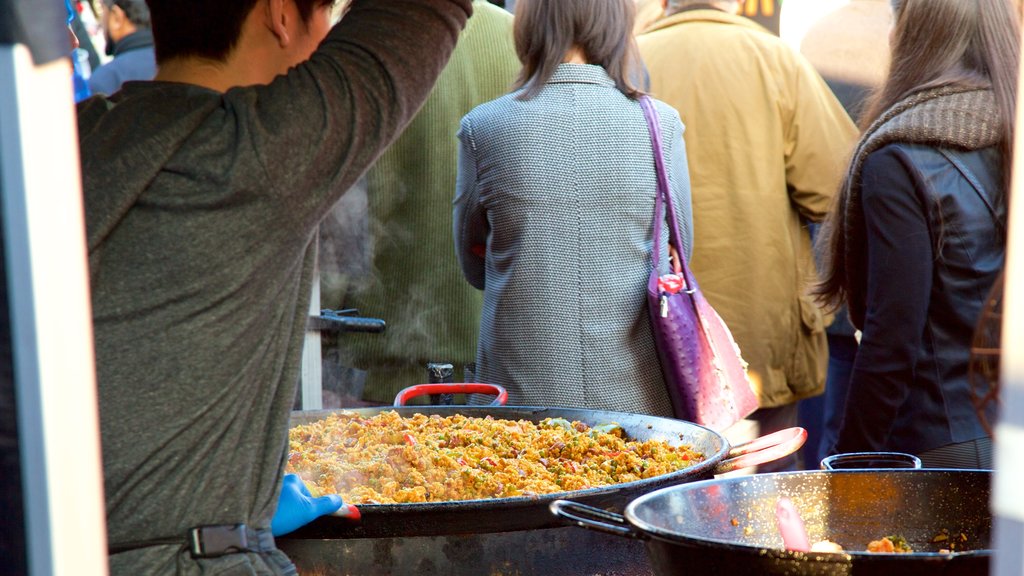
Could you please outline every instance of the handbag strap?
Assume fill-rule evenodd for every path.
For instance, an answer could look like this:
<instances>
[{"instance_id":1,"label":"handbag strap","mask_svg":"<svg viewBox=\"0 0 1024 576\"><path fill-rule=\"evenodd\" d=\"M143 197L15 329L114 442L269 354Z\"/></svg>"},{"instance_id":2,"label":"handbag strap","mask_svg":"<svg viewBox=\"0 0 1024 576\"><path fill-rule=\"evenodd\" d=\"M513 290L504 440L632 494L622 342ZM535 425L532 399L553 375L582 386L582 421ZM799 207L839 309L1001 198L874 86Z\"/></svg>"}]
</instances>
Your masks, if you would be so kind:
<instances>
[{"instance_id":1,"label":"handbag strap","mask_svg":"<svg viewBox=\"0 0 1024 576\"><path fill-rule=\"evenodd\" d=\"M639 99L650 133L654 158L657 181L657 190L654 215L653 240L653 266L657 270L660 262L660 239L662 222L664 221L663 210L667 212L669 227L670 243L676 247L679 257L687 289L692 289L696 284L693 279L682 250L681 235L673 203L662 152L659 122L659 116L651 98L644 94Z\"/></svg>"}]
</instances>

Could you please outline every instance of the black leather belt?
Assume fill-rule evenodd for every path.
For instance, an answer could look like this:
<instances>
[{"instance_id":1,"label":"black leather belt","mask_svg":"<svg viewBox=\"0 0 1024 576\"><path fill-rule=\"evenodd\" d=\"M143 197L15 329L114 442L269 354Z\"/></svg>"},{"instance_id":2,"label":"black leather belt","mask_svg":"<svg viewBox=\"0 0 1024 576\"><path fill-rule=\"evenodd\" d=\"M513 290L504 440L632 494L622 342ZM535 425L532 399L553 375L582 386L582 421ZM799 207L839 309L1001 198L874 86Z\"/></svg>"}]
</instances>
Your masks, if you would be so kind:
<instances>
[{"instance_id":1,"label":"black leather belt","mask_svg":"<svg viewBox=\"0 0 1024 576\"><path fill-rule=\"evenodd\" d=\"M243 524L234 525L211 525L195 527L188 531L186 538L162 538L140 541L127 542L110 546L108 551L110 555L148 547L168 545L186 546L193 558L214 558L232 554L249 552L256 553L267 552L277 549L270 529L253 529Z\"/></svg>"}]
</instances>

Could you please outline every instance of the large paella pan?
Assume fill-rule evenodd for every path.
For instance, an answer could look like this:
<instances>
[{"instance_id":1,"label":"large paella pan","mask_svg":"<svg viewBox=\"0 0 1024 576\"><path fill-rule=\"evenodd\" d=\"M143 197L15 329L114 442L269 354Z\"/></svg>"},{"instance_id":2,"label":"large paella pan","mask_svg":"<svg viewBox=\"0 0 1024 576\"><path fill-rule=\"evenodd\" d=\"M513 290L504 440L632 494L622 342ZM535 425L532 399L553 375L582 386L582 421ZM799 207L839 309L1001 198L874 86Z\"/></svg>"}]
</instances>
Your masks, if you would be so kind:
<instances>
[{"instance_id":1,"label":"large paella pan","mask_svg":"<svg viewBox=\"0 0 1024 576\"><path fill-rule=\"evenodd\" d=\"M297 535L303 538L365 538L413 535L419 536L499 532L558 526L546 507L554 500L565 498L610 510L622 511L628 502L641 494L666 486L697 480L781 457L799 448L807 434L802 429L793 429L732 448L725 438L712 430L685 421L619 412L547 407L491 406L405 406L355 409L345 413L367 419L393 410L398 416L411 417L417 414L447 418L457 415L472 418L485 418L538 423L550 419L581 423L589 427L616 424L628 438L639 441L658 440L672 446L687 446L700 455L699 461L688 467L661 475L613 485L546 493L454 501L359 505L361 522L331 517L321 518L301 530ZM292 426L304 425L335 415L338 411L293 412ZM451 391L457 393L466 385L452 385Z\"/></svg>"}]
</instances>

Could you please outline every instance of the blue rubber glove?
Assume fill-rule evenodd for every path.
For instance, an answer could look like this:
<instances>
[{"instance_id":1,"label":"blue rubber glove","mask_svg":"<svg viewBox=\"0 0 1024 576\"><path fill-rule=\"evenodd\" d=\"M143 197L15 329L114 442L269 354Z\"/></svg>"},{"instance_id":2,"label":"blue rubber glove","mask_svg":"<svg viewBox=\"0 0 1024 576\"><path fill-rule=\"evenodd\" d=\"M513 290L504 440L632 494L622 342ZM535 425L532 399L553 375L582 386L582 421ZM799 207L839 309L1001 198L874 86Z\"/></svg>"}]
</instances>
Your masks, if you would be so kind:
<instances>
[{"instance_id":1,"label":"blue rubber glove","mask_svg":"<svg viewBox=\"0 0 1024 576\"><path fill-rule=\"evenodd\" d=\"M343 503L340 495L332 494L317 498L313 498L307 487L296 474L285 474L282 489L278 504L271 526L273 536L280 536L291 532L321 516L332 513L340 509Z\"/></svg>"}]
</instances>

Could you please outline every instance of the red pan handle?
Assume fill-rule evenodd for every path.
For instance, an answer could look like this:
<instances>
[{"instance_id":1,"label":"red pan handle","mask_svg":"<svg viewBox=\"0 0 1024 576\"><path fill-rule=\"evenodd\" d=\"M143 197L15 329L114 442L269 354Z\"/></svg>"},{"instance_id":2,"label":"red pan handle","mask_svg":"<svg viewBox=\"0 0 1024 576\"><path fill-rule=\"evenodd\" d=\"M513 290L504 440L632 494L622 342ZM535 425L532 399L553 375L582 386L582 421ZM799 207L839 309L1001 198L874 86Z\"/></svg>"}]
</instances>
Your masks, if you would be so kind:
<instances>
[{"instance_id":1,"label":"red pan handle","mask_svg":"<svg viewBox=\"0 0 1024 576\"><path fill-rule=\"evenodd\" d=\"M801 448L807 439L807 431L800 427L793 427L760 437L732 448L725 459L718 464L714 471L715 475L774 461L789 455Z\"/></svg>"},{"instance_id":2,"label":"red pan handle","mask_svg":"<svg viewBox=\"0 0 1024 576\"><path fill-rule=\"evenodd\" d=\"M354 522L357 522L361 520L361 513L358 507L352 504L344 503L338 510L331 514L331 516L345 518Z\"/></svg>"},{"instance_id":3,"label":"red pan handle","mask_svg":"<svg viewBox=\"0 0 1024 576\"><path fill-rule=\"evenodd\" d=\"M480 383L441 383L437 384L421 384L408 387L402 390L397 394L393 404L396 407L405 406L409 399L419 396L434 394L459 394L478 393L496 395L495 399L489 406L502 406L506 404L508 397L507 391L500 385Z\"/></svg>"}]
</instances>

